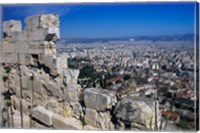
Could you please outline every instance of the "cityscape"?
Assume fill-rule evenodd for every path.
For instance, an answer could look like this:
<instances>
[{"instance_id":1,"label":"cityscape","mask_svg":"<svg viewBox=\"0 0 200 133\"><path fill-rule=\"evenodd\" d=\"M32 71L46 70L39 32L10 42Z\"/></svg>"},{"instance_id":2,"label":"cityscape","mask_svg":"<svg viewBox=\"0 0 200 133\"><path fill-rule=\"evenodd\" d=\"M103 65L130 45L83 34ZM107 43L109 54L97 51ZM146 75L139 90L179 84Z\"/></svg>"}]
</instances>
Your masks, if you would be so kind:
<instances>
[{"instance_id":1,"label":"cityscape","mask_svg":"<svg viewBox=\"0 0 200 133\"><path fill-rule=\"evenodd\" d=\"M197 41L198 35L194 32L196 24L194 11L199 3L191 2L167 3L133 3L125 4L121 3L109 4L66 4L56 5L52 4L42 5L6 5L2 6L3 12L2 31L3 37L0 47L0 73L1 77L0 86L0 128L57 129L100 130L122 130L145 131L194 131L199 130L199 58L198 54L199 48ZM20 13L19 9L25 10L24 14ZM15 11L10 14L9 10ZM154 14L159 11L157 15Z\"/></svg>"}]
</instances>

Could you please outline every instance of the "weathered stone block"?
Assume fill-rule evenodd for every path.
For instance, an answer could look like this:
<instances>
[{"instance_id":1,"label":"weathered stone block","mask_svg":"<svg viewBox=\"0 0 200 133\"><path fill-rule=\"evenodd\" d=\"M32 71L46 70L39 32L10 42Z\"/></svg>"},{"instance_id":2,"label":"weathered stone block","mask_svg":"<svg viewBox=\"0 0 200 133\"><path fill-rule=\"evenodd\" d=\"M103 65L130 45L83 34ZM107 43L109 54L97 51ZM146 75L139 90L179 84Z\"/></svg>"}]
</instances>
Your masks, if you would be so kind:
<instances>
[{"instance_id":1,"label":"weathered stone block","mask_svg":"<svg viewBox=\"0 0 200 133\"><path fill-rule=\"evenodd\" d=\"M3 32L5 33L9 33L7 34L14 32L20 32L22 29L21 21L11 20L7 21L4 21L3 24Z\"/></svg>"},{"instance_id":2,"label":"weathered stone block","mask_svg":"<svg viewBox=\"0 0 200 133\"><path fill-rule=\"evenodd\" d=\"M123 99L119 102L118 103L116 107L114 112L116 115L116 117L124 121L131 123L131 125L136 125L138 126L134 128L145 126L144 127L151 129L155 127L155 105L153 100L148 98L132 98L128 97ZM157 109L157 118L158 126L160 122L159 117L160 116L159 109ZM157 105L158 107L158 104Z\"/></svg>"},{"instance_id":3,"label":"weathered stone block","mask_svg":"<svg viewBox=\"0 0 200 133\"><path fill-rule=\"evenodd\" d=\"M25 19L26 26L26 30L27 28L29 30L38 28L39 26L40 15L36 15L34 16L30 16Z\"/></svg>"},{"instance_id":4,"label":"weathered stone block","mask_svg":"<svg viewBox=\"0 0 200 133\"><path fill-rule=\"evenodd\" d=\"M65 118L59 115L55 114L54 114L52 118L53 126L54 128L59 129L82 129L82 125L81 122L73 118Z\"/></svg>"},{"instance_id":5,"label":"weathered stone block","mask_svg":"<svg viewBox=\"0 0 200 133\"><path fill-rule=\"evenodd\" d=\"M59 27L59 19L58 15L51 14L47 14L45 15L41 15L40 18L40 27L44 28L53 27L51 28Z\"/></svg>"},{"instance_id":6,"label":"weathered stone block","mask_svg":"<svg viewBox=\"0 0 200 133\"><path fill-rule=\"evenodd\" d=\"M41 41L39 40L48 41L54 41L60 38L59 27L59 19L57 15L49 14L45 14L47 15L41 15L31 16L25 19L27 26L25 30L27 31L27 35L29 36L29 41Z\"/></svg>"},{"instance_id":7,"label":"weathered stone block","mask_svg":"<svg viewBox=\"0 0 200 133\"><path fill-rule=\"evenodd\" d=\"M38 106L34 108L33 107L32 117L33 117L43 123L48 126L52 126L53 125L52 122L52 118L54 113L49 111L43 107L39 105L40 106Z\"/></svg>"},{"instance_id":8,"label":"weathered stone block","mask_svg":"<svg viewBox=\"0 0 200 133\"><path fill-rule=\"evenodd\" d=\"M92 126L105 130L110 130L114 129L114 125L113 124L111 121L111 115L109 111L105 112L97 112L97 111L92 109L86 108L86 112L84 118L85 123Z\"/></svg>"},{"instance_id":9,"label":"weathered stone block","mask_svg":"<svg viewBox=\"0 0 200 133\"><path fill-rule=\"evenodd\" d=\"M117 101L116 98L115 93L112 92L107 90L91 88L89 88L84 91L84 102L87 108L89 108L94 109L100 111L105 111L107 109L111 109L113 105L115 105Z\"/></svg>"}]
</instances>

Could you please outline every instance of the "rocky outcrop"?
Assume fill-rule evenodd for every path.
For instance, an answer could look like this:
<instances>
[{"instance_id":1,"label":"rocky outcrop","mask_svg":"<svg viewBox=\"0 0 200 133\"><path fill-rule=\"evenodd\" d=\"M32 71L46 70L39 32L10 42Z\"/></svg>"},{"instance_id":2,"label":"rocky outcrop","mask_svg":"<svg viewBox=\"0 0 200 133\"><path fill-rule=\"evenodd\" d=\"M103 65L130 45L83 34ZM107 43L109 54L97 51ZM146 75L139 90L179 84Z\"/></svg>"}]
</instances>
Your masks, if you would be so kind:
<instances>
[{"instance_id":1,"label":"rocky outcrop","mask_svg":"<svg viewBox=\"0 0 200 133\"><path fill-rule=\"evenodd\" d=\"M114 93L110 91L101 89L93 88L89 88L84 91L84 102L87 108L89 108L99 111L104 111L108 109L110 109L115 105L117 101L116 98L115 93Z\"/></svg>"}]
</instances>

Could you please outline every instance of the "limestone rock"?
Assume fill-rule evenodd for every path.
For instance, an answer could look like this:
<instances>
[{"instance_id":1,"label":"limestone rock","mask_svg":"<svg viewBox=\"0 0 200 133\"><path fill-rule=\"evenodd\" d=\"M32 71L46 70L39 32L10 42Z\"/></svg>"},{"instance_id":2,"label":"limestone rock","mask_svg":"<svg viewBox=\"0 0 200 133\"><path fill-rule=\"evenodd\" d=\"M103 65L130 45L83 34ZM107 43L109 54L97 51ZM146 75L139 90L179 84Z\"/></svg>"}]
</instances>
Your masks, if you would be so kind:
<instances>
[{"instance_id":1,"label":"limestone rock","mask_svg":"<svg viewBox=\"0 0 200 133\"><path fill-rule=\"evenodd\" d=\"M107 109L111 109L113 105L115 105L117 101L116 98L115 93L112 92L107 90L93 88L89 88L84 91L84 102L87 108L96 109L94 110L101 111L105 111Z\"/></svg>"},{"instance_id":2,"label":"limestone rock","mask_svg":"<svg viewBox=\"0 0 200 133\"><path fill-rule=\"evenodd\" d=\"M12 20L7 21L3 22L3 32L5 33L9 33L7 34L14 32L20 32L22 30L22 26L20 21Z\"/></svg>"},{"instance_id":3,"label":"limestone rock","mask_svg":"<svg viewBox=\"0 0 200 133\"><path fill-rule=\"evenodd\" d=\"M40 18L40 27L45 28L50 28L48 27L54 28L59 27L59 20L58 15L51 14L47 14L45 15L41 15Z\"/></svg>"},{"instance_id":4,"label":"limestone rock","mask_svg":"<svg viewBox=\"0 0 200 133\"><path fill-rule=\"evenodd\" d=\"M50 81L49 79L46 83L45 81L44 87L46 91L46 94L50 96L54 96L58 98L62 99L62 93L60 89L58 84Z\"/></svg>"},{"instance_id":5,"label":"limestone rock","mask_svg":"<svg viewBox=\"0 0 200 133\"><path fill-rule=\"evenodd\" d=\"M66 101L71 102L78 102L80 98L82 88L78 85L74 84L74 85L69 86L65 88L64 89L64 93L65 91L64 96Z\"/></svg>"},{"instance_id":6,"label":"limestone rock","mask_svg":"<svg viewBox=\"0 0 200 133\"><path fill-rule=\"evenodd\" d=\"M109 111L105 112L97 112L97 111L92 109L86 108L84 119L85 123L92 126L105 130L113 130L114 128L114 126L112 122L111 121L111 115Z\"/></svg>"},{"instance_id":7,"label":"limestone rock","mask_svg":"<svg viewBox=\"0 0 200 133\"><path fill-rule=\"evenodd\" d=\"M36 78L32 81L31 82L30 77L28 77L27 81L26 79L27 83L26 81L27 85L27 89L31 91L33 89L35 93L43 94L41 93L43 93L42 88L42 81L38 79L40 78Z\"/></svg>"},{"instance_id":8,"label":"limestone rock","mask_svg":"<svg viewBox=\"0 0 200 133\"><path fill-rule=\"evenodd\" d=\"M28 106L30 106L30 102L29 104L26 100L22 99L23 105L23 111L25 114L29 114L29 110ZM12 96L13 104L16 108L16 109L20 110L20 102L18 97L14 96Z\"/></svg>"},{"instance_id":9,"label":"limestone rock","mask_svg":"<svg viewBox=\"0 0 200 133\"><path fill-rule=\"evenodd\" d=\"M52 126L53 122L52 124L52 118L54 113L49 111L42 106L38 105L40 106L38 106L34 108L33 107L32 117L33 117L43 123L48 126Z\"/></svg>"},{"instance_id":10,"label":"limestone rock","mask_svg":"<svg viewBox=\"0 0 200 133\"><path fill-rule=\"evenodd\" d=\"M38 123L36 122L33 123L33 128L40 129L48 129L50 128L46 126Z\"/></svg>"},{"instance_id":11,"label":"limestone rock","mask_svg":"<svg viewBox=\"0 0 200 133\"><path fill-rule=\"evenodd\" d=\"M155 112L154 108L155 108L154 102L152 99L146 98L132 98L128 97L121 100L117 105L114 112L115 113L117 118L127 122L131 123L131 125L135 128L139 128L143 129L147 128L150 129L154 128L155 124ZM158 112L157 117L159 118L159 109ZM159 124L159 119L158 121Z\"/></svg>"},{"instance_id":12,"label":"limestone rock","mask_svg":"<svg viewBox=\"0 0 200 133\"><path fill-rule=\"evenodd\" d=\"M85 125L83 128L83 130L101 130L98 128L94 127L90 125Z\"/></svg>"},{"instance_id":13,"label":"limestone rock","mask_svg":"<svg viewBox=\"0 0 200 133\"><path fill-rule=\"evenodd\" d=\"M59 103L56 99L51 97L50 99L46 99L45 103L46 102L44 105L47 109L53 111L54 113L58 113L62 111L62 103Z\"/></svg>"},{"instance_id":14,"label":"limestone rock","mask_svg":"<svg viewBox=\"0 0 200 133\"><path fill-rule=\"evenodd\" d=\"M59 68L60 68L59 59L60 58L57 58L54 54L52 55L44 56L42 60L43 60L43 64L47 67L48 67L48 68L50 71L51 75L56 76L61 72Z\"/></svg>"},{"instance_id":15,"label":"limestone rock","mask_svg":"<svg viewBox=\"0 0 200 133\"><path fill-rule=\"evenodd\" d=\"M52 41L50 40L54 41L60 38L59 27L59 19L57 15L51 14L44 14L46 15L41 15L31 16L25 19L26 24L27 26L25 30L29 36L29 41L39 41L41 40Z\"/></svg>"},{"instance_id":16,"label":"limestone rock","mask_svg":"<svg viewBox=\"0 0 200 133\"><path fill-rule=\"evenodd\" d=\"M30 29L29 30L38 28L39 27L39 23L40 17L39 19L40 15L36 15L34 16L30 16L25 19L26 27L26 29Z\"/></svg>"},{"instance_id":17,"label":"limestone rock","mask_svg":"<svg viewBox=\"0 0 200 133\"><path fill-rule=\"evenodd\" d=\"M59 115L55 114L54 114L52 118L53 126L54 128L59 129L82 129L82 125L81 122L73 118L65 118Z\"/></svg>"},{"instance_id":18,"label":"limestone rock","mask_svg":"<svg viewBox=\"0 0 200 133\"><path fill-rule=\"evenodd\" d=\"M16 129L21 128L21 120L20 111L16 110L13 110L13 114L14 128L18 128ZM23 115L23 128L27 129L30 128L30 117L28 115L24 114Z\"/></svg>"},{"instance_id":19,"label":"limestone rock","mask_svg":"<svg viewBox=\"0 0 200 133\"><path fill-rule=\"evenodd\" d=\"M82 119L83 117L83 107L79 104L81 103L71 103L71 105L73 113L73 117L75 117L77 119Z\"/></svg>"},{"instance_id":20,"label":"limestone rock","mask_svg":"<svg viewBox=\"0 0 200 133\"><path fill-rule=\"evenodd\" d=\"M66 69L65 71L64 69L63 76L64 74L63 78L64 76L63 83L67 86L69 84L76 84L77 82L78 77L80 72L80 70L76 69Z\"/></svg>"}]
</instances>

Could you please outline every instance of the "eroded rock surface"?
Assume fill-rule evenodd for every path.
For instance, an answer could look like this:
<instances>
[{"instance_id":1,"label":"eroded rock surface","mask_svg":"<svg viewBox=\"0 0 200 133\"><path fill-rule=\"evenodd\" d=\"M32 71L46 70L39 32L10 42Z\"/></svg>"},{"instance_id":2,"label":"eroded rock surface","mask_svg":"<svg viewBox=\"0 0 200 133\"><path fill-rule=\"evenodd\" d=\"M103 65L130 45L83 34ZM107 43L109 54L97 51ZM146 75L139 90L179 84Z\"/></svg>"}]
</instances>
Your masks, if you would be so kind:
<instances>
[{"instance_id":1,"label":"eroded rock surface","mask_svg":"<svg viewBox=\"0 0 200 133\"><path fill-rule=\"evenodd\" d=\"M79 121L73 118L65 118L59 115L55 114L54 114L52 119L53 125L54 128L59 129L80 129L78 130L82 129L82 123Z\"/></svg>"},{"instance_id":2,"label":"eroded rock surface","mask_svg":"<svg viewBox=\"0 0 200 133\"><path fill-rule=\"evenodd\" d=\"M105 111L106 109L110 109L115 105L117 101L116 98L115 93L114 93L110 91L101 89L93 88L89 88L84 91L84 102L87 108L96 109L94 110L101 111Z\"/></svg>"},{"instance_id":3,"label":"eroded rock surface","mask_svg":"<svg viewBox=\"0 0 200 133\"><path fill-rule=\"evenodd\" d=\"M86 108L84 119L85 123L89 125L91 125L100 129L107 130L113 130L114 128L114 126L112 122L111 121L111 115L109 111L103 112L97 112L96 110L92 109Z\"/></svg>"},{"instance_id":4,"label":"eroded rock surface","mask_svg":"<svg viewBox=\"0 0 200 133\"><path fill-rule=\"evenodd\" d=\"M34 108L32 113L32 117L33 117L38 120L44 124L48 126L52 126L53 125L52 120L53 115L54 113L50 111L49 111L42 106L38 106Z\"/></svg>"},{"instance_id":5,"label":"eroded rock surface","mask_svg":"<svg viewBox=\"0 0 200 133\"><path fill-rule=\"evenodd\" d=\"M132 98L128 97L123 99L119 102L118 103L115 109L115 113L117 118L120 119L125 122L129 122L129 123L133 128L146 129L153 129L155 126L155 105L154 101L148 98ZM160 113L158 112L157 112L158 114Z\"/></svg>"}]
</instances>

